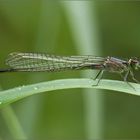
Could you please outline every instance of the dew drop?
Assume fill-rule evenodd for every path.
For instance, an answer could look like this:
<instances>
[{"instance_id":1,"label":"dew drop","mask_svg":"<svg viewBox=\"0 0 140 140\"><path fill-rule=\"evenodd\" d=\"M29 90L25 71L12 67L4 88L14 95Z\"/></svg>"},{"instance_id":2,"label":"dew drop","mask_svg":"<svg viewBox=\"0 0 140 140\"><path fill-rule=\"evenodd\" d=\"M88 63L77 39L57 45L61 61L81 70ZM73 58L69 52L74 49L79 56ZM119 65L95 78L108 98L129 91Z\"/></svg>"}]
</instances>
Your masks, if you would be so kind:
<instances>
[{"instance_id":1,"label":"dew drop","mask_svg":"<svg viewBox=\"0 0 140 140\"><path fill-rule=\"evenodd\" d=\"M34 90L37 90L39 88L35 87L34 86Z\"/></svg>"},{"instance_id":2,"label":"dew drop","mask_svg":"<svg viewBox=\"0 0 140 140\"><path fill-rule=\"evenodd\" d=\"M21 90L21 87L19 87L18 90Z\"/></svg>"}]
</instances>

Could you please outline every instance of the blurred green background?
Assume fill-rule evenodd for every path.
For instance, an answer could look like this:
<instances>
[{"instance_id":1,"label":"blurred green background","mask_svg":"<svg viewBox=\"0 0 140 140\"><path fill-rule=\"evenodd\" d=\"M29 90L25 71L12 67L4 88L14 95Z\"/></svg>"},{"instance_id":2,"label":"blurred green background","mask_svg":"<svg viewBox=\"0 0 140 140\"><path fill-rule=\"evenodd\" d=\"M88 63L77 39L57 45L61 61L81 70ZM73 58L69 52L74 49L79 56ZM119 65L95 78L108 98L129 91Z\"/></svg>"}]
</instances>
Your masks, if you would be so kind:
<instances>
[{"instance_id":1,"label":"blurred green background","mask_svg":"<svg viewBox=\"0 0 140 140\"><path fill-rule=\"evenodd\" d=\"M89 54L97 56L115 56L123 58L127 58L135 56L139 58L140 44L140 1L124 1L126 2L116 1L57 1L35 0L24 1L20 0L6 0L4 1L0 1L0 67L5 67L4 61L7 55L12 52L45 52L50 54L65 55L85 55ZM53 92L49 92L29 97L23 100L16 102L11 105L12 109L9 107L5 107L1 109L0 120L0 140L22 139L28 139L32 140L37 139L48 140L81 140L104 139L140 139L140 97L125 94L112 91L103 91L92 89L69 89L67 90L61 90ZM0 81L1 89L4 90L18 86L31 84L56 79L88 77L86 78L94 77L98 71L82 71L50 73L6 73L0 74ZM105 73L104 78L111 79L117 79L122 80L119 75ZM137 79L140 79L140 73L136 72ZM21 128L22 134L18 132Z\"/></svg>"}]
</instances>

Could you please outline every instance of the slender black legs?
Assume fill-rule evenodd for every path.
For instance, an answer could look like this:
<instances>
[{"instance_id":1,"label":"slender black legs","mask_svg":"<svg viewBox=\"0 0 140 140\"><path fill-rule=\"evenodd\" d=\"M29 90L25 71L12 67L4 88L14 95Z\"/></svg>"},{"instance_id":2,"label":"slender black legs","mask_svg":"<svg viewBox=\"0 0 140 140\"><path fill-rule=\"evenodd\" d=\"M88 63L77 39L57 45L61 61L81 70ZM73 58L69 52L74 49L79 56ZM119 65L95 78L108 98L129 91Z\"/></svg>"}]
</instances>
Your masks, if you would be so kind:
<instances>
[{"instance_id":1,"label":"slender black legs","mask_svg":"<svg viewBox=\"0 0 140 140\"><path fill-rule=\"evenodd\" d=\"M93 80L96 80L98 77L98 80L96 84L92 86L98 86L99 83L102 78L103 74L104 71L102 70L100 70Z\"/></svg>"},{"instance_id":2,"label":"slender black legs","mask_svg":"<svg viewBox=\"0 0 140 140\"><path fill-rule=\"evenodd\" d=\"M15 70L11 68L6 68L4 69L0 69L0 73L7 72L14 72Z\"/></svg>"},{"instance_id":3,"label":"slender black legs","mask_svg":"<svg viewBox=\"0 0 140 140\"><path fill-rule=\"evenodd\" d=\"M133 81L137 83L140 83L135 77L133 71L132 70L128 70L124 77L124 81L128 82L127 81L129 75L130 75Z\"/></svg>"},{"instance_id":4,"label":"slender black legs","mask_svg":"<svg viewBox=\"0 0 140 140\"><path fill-rule=\"evenodd\" d=\"M130 75L133 81L137 83L140 83L135 77L133 71L132 70L128 70L124 76L125 77L123 77L125 82L131 87L135 90L135 88L127 81L129 80L127 80L129 75Z\"/></svg>"},{"instance_id":5,"label":"slender black legs","mask_svg":"<svg viewBox=\"0 0 140 140\"><path fill-rule=\"evenodd\" d=\"M121 74L121 76L124 80L124 82L125 82L131 87L134 89L135 89L128 81L128 76L130 75L133 81L137 83L140 83L135 77L133 71L132 70L128 70L125 74L126 75ZM98 86L99 83L103 76L104 70L100 70L93 80L97 80L96 79L98 80L96 84L92 86Z\"/></svg>"}]
</instances>

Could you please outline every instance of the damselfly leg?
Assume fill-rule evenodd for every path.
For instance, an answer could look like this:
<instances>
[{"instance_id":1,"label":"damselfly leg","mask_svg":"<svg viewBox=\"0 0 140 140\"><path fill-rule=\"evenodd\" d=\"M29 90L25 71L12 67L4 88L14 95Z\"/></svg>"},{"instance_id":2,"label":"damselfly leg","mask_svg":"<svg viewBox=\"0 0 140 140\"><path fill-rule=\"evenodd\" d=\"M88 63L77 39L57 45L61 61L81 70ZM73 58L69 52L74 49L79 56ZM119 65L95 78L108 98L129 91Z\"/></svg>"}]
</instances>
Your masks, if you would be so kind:
<instances>
[{"instance_id":1,"label":"damselfly leg","mask_svg":"<svg viewBox=\"0 0 140 140\"><path fill-rule=\"evenodd\" d=\"M131 76L133 81L135 81L135 82L140 84L140 80L139 82L135 77L133 72L131 71L130 70L130 74Z\"/></svg>"},{"instance_id":2,"label":"damselfly leg","mask_svg":"<svg viewBox=\"0 0 140 140\"><path fill-rule=\"evenodd\" d=\"M123 78L124 82L126 82L129 86L135 90L135 88L127 81L129 80L127 80L130 73L130 70L128 70L123 77L122 73L121 76Z\"/></svg>"},{"instance_id":3,"label":"damselfly leg","mask_svg":"<svg viewBox=\"0 0 140 140\"><path fill-rule=\"evenodd\" d=\"M137 83L140 83L134 76L134 75L133 71L129 70L124 74L126 75L122 75L121 73L121 77L125 80L123 81L126 82L129 86L135 90L135 89L128 81L128 76L130 75L132 79L133 80Z\"/></svg>"},{"instance_id":4,"label":"damselfly leg","mask_svg":"<svg viewBox=\"0 0 140 140\"><path fill-rule=\"evenodd\" d=\"M96 78L92 78L93 80L97 80L97 83L94 85L92 86L98 86L101 79L102 79L104 71L102 70L100 70L95 77Z\"/></svg>"}]
</instances>

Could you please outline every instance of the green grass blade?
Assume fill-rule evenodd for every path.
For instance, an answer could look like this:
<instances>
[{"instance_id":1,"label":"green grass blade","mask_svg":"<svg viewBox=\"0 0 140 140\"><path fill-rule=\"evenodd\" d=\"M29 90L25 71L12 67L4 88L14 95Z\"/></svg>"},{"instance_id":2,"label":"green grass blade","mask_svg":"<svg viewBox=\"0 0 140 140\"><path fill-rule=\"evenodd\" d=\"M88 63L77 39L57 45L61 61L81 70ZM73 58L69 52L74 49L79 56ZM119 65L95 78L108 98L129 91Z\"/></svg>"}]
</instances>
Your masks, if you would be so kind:
<instances>
[{"instance_id":1,"label":"green grass blade","mask_svg":"<svg viewBox=\"0 0 140 140\"><path fill-rule=\"evenodd\" d=\"M17 116L14 111L11 107L12 106L7 106L1 110L1 113L4 119L5 123L6 123L9 130L13 138L13 139L18 140L26 140L27 138L23 129L19 121Z\"/></svg>"},{"instance_id":2,"label":"green grass blade","mask_svg":"<svg viewBox=\"0 0 140 140\"><path fill-rule=\"evenodd\" d=\"M116 91L122 92L135 95L140 95L140 85L135 83L131 83L130 82L131 86L125 82L121 81L113 80L101 80L98 86L93 86L97 84L97 80L87 79L62 79L60 80L56 80L45 82L24 86L17 87L15 88L2 91L0 91L0 106L6 105L29 96L32 95L39 93L45 92L47 91L51 91L63 89L78 88L87 88L104 89ZM94 91L93 89L93 93L94 95Z\"/></svg>"}]
</instances>

